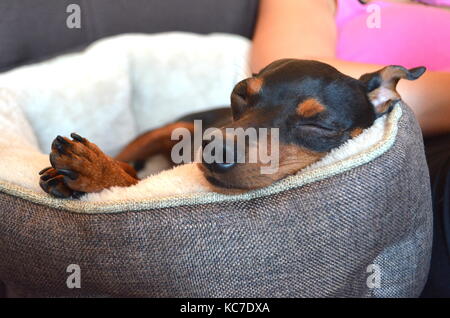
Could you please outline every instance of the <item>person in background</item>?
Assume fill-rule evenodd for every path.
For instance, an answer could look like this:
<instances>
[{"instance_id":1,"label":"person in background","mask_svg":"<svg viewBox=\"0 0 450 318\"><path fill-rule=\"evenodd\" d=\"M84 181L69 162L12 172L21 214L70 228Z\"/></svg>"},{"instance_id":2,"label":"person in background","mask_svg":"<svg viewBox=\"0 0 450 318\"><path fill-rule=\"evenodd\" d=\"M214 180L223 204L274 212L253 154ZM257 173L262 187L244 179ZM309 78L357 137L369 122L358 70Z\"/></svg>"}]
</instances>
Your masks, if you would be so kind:
<instances>
[{"instance_id":1,"label":"person in background","mask_svg":"<svg viewBox=\"0 0 450 318\"><path fill-rule=\"evenodd\" d=\"M395 0L373 1L351 0L261 0L257 24L253 40L250 63L252 72L256 73L266 65L275 60L282 58L314 59L330 64L343 73L359 79L362 74L375 71L386 65L394 64L407 67L426 66L428 70L418 81L400 81L398 91L405 101L413 110L426 137L425 144L432 186L434 218L434 237L431 270L423 296L450 296L450 0Z\"/></svg>"}]
</instances>

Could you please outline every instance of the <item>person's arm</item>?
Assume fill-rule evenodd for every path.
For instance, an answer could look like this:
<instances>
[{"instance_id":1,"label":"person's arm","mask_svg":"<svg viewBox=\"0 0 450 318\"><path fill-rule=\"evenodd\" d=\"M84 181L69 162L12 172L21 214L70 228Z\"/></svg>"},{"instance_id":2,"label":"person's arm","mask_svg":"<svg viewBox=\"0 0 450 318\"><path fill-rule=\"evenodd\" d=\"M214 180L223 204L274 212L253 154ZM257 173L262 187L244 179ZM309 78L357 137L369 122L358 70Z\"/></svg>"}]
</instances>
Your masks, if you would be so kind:
<instances>
[{"instance_id":1,"label":"person's arm","mask_svg":"<svg viewBox=\"0 0 450 318\"><path fill-rule=\"evenodd\" d=\"M302 57L310 56L331 58L335 56L336 34L336 28L333 17L335 8L329 0L260 0L259 14L254 37L251 55L251 65L253 71L257 71L272 61L277 59L289 57Z\"/></svg>"},{"instance_id":2,"label":"person's arm","mask_svg":"<svg viewBox=\"0 0 450 318\"><path fill-rule=\"evenodd\" d=\"M335 14L335 0L260 0L260 11L253 41L250 61L252 70L255 73L272 61L282 58L291 58L314 59L327 63L335 67L340 71L355 78L359 78L362 74L371 72L381 69L384 65L367 64L343 61L336 58L335 51L337 36L334 14ZM414 111L425 134L434 134L446 132L450 132L450 73L429 71L417 81L400 81L398 90L404 100Z\"/></svg>"}]
</instances>

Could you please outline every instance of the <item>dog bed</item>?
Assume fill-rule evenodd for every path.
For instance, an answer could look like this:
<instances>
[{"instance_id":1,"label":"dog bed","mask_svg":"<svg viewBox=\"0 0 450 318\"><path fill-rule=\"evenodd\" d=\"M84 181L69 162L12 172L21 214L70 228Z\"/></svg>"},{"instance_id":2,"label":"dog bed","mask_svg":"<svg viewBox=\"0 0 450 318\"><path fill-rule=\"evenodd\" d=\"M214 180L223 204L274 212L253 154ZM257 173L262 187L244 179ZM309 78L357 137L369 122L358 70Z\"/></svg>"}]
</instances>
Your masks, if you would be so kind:
<instances>
[{"instance_id":1,"label":"dog bed","mask_svg":"<svg viewBox=\"0 0 450 318\"><path fill-rule=\"evenodd\" d=\"M74 296L219 297L413 297L420 294L427 276L431 249L431 205L429 183L420 130L411 110L400 101L389 115L378 119L373 126L308 168L269 187L237 195L215 194L193 163L151 175L132 187L110 189L84 196L81 200L61 200L49 197L38 186L38 171L49 165L48 156L51 141L57 135L67 135L73 131L87 137L112 155L140 132L155 127L183 114L208 108L214 105L226 105L233 85L246 75L246 57L250 43L241 37L218 34L205 36L177 33L156 35L126 35L99 41L85 51L0 74L0 277L11 296L69 297ZM80 288L67 288L70 264L78 265L81 273Z\"/></svg>"}]
</instances>

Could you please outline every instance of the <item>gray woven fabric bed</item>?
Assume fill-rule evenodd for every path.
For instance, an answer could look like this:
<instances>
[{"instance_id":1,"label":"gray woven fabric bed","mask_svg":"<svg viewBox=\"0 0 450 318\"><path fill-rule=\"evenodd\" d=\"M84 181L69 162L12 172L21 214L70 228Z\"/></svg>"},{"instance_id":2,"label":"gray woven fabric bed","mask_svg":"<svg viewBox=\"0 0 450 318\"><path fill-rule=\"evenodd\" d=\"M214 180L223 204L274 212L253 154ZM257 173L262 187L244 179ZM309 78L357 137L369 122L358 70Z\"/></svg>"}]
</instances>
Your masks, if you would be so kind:
<instances>
[{"instance_id":1,"label":"gray woven fabric bed","mask_svg":"<svg viewBox=\"0 0 450 318\"><path fill-rule=\"evenodd\" d=\"M79 296L212 297L413 297L419 295L425 282L429 267L432 220L429 183L420 130L410 109L403 105L393 146L368 163L305 183L295 177L281 182L275 189L243 197L236 196L226 201L220 196L202 200L201 196L127 203L95 209L87 203L63 203L31 194L24 189L2 183L0 190L0 280L4 282L9 296L68 297ZM81 267L81 288L70 289L66 286L67 268L72 263ZM371 273L366 271L370 264L378 265L381 275L380 288L370 288L367 281Z\"/></svg>"}]
</instances>

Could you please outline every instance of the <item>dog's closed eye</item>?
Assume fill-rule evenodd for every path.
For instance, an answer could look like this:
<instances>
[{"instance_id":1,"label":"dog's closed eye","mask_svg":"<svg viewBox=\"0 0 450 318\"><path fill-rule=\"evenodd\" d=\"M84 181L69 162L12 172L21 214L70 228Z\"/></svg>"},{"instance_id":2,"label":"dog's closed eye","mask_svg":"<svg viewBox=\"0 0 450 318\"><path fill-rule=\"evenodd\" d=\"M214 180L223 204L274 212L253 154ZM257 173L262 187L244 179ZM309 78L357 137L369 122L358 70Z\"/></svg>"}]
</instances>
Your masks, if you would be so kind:
<instances>
[{"instance_id":1,"label":"dog's closed eye","mask_svg":"<svg viewBox=\"0 0 450 318\"><path fill-rule=\"evenodd\" d=\"M301 122L297 124L296 127L302 131L307 131L313 133L315 132L320 133L332 133L336 132L336 129L332 127L326 126L322 124L318 123L303 123Z\"/></svg>"},{"instance_id":2,"label":"dog's closed eye","mask_svg":"<svg viewBox=\"0 0 450 318\"><path fill-rule=\"evenodd\" d=\"M315 130L313 129L328 131L334 131L334 129L329 127L326 127L322 125L316 124L301 124L298 126L302 129L304 129Z\"/></svg>"}]
</instances>

